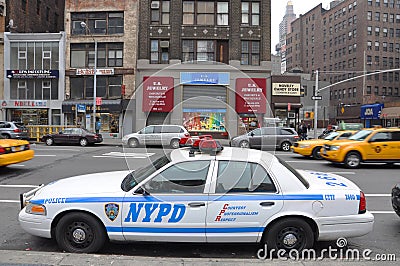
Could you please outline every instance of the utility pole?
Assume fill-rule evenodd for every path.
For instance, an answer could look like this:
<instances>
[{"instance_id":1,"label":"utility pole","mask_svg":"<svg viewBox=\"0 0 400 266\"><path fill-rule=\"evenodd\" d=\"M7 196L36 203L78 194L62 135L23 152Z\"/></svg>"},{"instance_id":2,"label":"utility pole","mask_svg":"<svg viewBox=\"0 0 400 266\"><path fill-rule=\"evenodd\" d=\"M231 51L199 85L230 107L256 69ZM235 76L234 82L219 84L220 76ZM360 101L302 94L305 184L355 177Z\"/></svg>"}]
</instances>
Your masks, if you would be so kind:
<instances>
[{"instance_id":1,"label":"utility pole","mask_svg":"<svg viewBox=\"0 0 400 266\"><path fill-rule=\"evenodd\" d=\"M315 100L314 113L314 138L317 139L317 132L318 124L317 126L318 118L318 100ZM315 85L314 96L318 96L319 88L318 90L319 83L318 85L319 76L319 72L320 71L316 70L316 80Z\"/></svg>"}]
</instances>

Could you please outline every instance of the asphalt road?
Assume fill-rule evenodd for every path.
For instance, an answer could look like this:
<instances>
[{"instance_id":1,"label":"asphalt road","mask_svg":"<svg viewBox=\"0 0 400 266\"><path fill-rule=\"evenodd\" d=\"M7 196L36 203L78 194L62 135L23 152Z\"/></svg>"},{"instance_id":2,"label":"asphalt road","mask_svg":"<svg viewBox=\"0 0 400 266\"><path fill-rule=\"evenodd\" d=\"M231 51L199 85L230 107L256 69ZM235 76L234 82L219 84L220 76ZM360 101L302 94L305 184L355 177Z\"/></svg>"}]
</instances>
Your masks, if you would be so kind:
<instances>
[{"instance_id":1,"label":"asphalt road","mask_svg":"<svg viewBox=\"0 0 400 266\"><path fill-rule=\"evenodd\" d=\"M124 149L119 146L99 145L86 147L72 146L54 146L48 147L42 144L32 145L35 150L35 158L30 161L0 169L0 250L7 250L51 252L60 252L55 241L32 236L24 232L20 227L17 220L19 209L19 194L30 190L36 185L53 181L65 177L88 173L131 169L135 169L162 155L165 151L160 148L154 148ZM276 155L282 158L295 168L336 173L342 175L356 183L366 194L368 209L374 213L375 217L374 231L366 236L348 239L348 247L362 251L368 249L372 251L372 256L376 254L394 254L400 260L400 218L395 215L391 207L390 198L390 191L394 184L400 182L399 174L400 164L388 169L386 165L364 165L361 169L351 170L339 166L335 166L328 162L309 159L291 153L277 152ZM106 254L118 254L135 256L197 258L255 258L258 246L252 245L189 244L119 243L110 243L101 253ZM315 249L321 250L336 243L318 242Z\"/></svg>"}]
</instances>

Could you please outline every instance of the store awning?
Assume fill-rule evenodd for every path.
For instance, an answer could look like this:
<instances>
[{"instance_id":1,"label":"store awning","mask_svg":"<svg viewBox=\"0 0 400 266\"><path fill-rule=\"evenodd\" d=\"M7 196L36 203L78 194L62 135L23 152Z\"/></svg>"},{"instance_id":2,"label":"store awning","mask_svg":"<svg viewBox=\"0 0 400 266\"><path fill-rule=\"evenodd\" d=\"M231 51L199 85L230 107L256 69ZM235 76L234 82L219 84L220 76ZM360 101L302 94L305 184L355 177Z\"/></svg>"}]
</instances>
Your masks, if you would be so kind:
<instances>
[{"instance_id":1,"label":"store awning","mask_svg":"<svg viewBox=\"0 0 400 266\"><path fill-rule=\"evenodd\" d=\"M68 101L63 101L62 106L62 112L67 113L74 113L77 105L85 105L86 109L85 107L87 113L92 113L93 109L93 101L89 100L66 100ZM97 106L96 111L96 112L100 113L121 112L122 108L121 101L121 99L117 99L115 100L102 100L102 104Z\"/></svg>"},{"instance_id":2,"label":"store awning","mask_svg":"<svg viewBox=\"0 0 400 266\"><path fill-rule=\"evenodd\" d=\"M400 118L400 107L384 107L382 111L380 117L382 119L387 119Z\"/></svg>"}]
</instances>

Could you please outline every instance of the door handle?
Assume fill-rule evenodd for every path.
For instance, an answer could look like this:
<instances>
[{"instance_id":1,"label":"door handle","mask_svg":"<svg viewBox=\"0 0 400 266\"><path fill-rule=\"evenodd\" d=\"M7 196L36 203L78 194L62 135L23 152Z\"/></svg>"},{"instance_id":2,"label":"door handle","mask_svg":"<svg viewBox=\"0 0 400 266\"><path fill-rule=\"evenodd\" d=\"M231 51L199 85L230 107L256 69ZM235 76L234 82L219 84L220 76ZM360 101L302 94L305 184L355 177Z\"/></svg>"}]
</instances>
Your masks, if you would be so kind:
<instances>
[{"instance_id":1,"label":"door handle","mask_svg":"<svg viewBox=\"0 0 400 266\"><path fill-rule=\"evenodd\" d=\"M188 206L191 207L200 207L205 206L205 203L203 202L191 202L193 203L188 203Z\"/></svg>"},{"instance_id":2,"label":"door handle","mask_svg":"<svg viewBox=\"0 0 400 266\"><path fill-rule=\"evenodd\" d=\"M388 145L387 144L383 144L382 146L387 147Z\"/></svg>"},{"instance_id":3,"label":"door handle","mask_svg":"<svg viewBox=\"0 0 400 266\"><path fill-rule=\"evenodd\" d=\"M263 207L273 206L275 203L273 202L262 202L259 204Z\"/></svg>"}]
</instances>

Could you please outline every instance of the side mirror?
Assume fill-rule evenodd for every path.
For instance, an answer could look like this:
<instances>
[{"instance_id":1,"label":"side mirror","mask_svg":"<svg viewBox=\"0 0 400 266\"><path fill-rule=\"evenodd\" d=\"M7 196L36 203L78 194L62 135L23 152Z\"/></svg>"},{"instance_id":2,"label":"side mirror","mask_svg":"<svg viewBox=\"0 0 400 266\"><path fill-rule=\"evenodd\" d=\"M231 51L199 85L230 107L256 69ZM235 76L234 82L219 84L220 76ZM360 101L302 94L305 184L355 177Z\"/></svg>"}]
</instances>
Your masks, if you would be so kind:
<instances>
[{"instance_id":1,"label":"side mirror","mask_svg":"<svg viewBox=\"0 0 400 266\"><path fill-rule=\"evenodd\" d=\"M254 135L253 131L252 133L251 131L250 136L253 137Z\"/></svg>"},{"instance_id":2,"label":"side mirror","mask_svg":"<svg viewBox=\"0 0 400 266\"><path fill-rule=\"evenodd\" d=\"M135 194L140 194L144 196L146 196L150 195L150 193L146 191L143 187L139 187L134 193Z\"/></svg>"}]
</instances>

